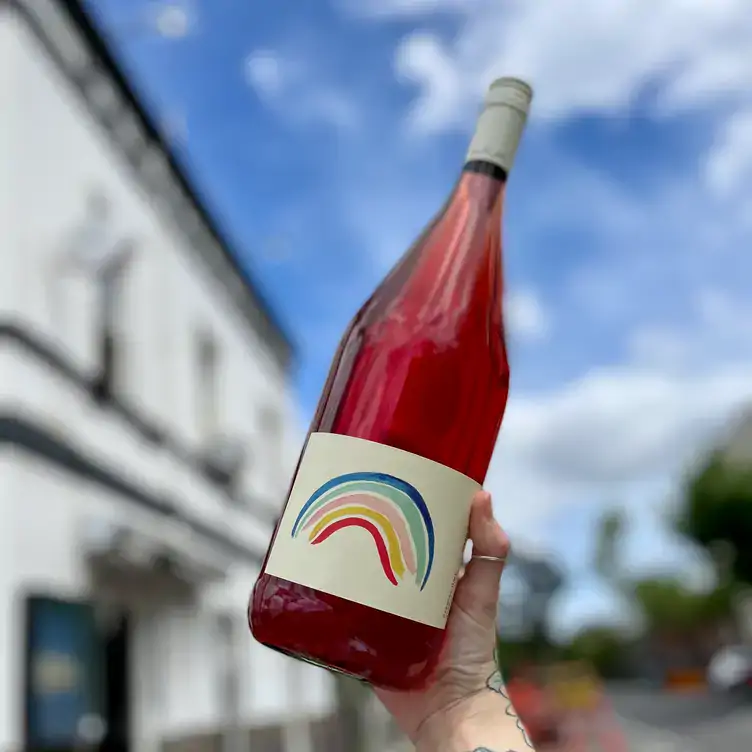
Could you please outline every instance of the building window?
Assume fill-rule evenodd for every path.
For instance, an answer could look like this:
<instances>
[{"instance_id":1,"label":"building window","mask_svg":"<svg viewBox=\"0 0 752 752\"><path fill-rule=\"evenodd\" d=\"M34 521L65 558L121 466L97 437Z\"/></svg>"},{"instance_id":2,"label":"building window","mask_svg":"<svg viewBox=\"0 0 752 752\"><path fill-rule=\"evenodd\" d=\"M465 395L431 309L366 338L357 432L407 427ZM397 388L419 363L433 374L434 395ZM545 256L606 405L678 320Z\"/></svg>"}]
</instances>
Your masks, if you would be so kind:
<instances>
[{"instance_id":1,"label":"building window","mask_svg":"<svg viewBox=\"0 0 752 752\"><path fill-rule=\"evenodd\" d=\"M277 486L284 468L285 457L284 452L284 427L282 414L276 405L268 403L261 406L259 413L259 448L261 452L261 471L263 479L261 482L268 493L276 494L279 490Z\"/></svg>"},{"instance_id":2,"label":"building window","mask_svg":"<svg viewBox=\"0 0 752 752\"><path fill-rule=\"evenodd\" d=\"M62 248L53 260L52 271L60 277L50 291L49 302L51 315L62 318L64 313L62 280L69 274L82 276L95 292L93 319L96 364L96 374L93 384L94 397L103 401L109 400L122 385L123 348L122 337L122 301L125 278L136 249L136 244L132 239L120 236L113 228L111 207L107 197L100 189L93 189L86 198L81 218L63 241ZM62 324L57 319L54 323L60 331Z\"/></svg>"},{"instance_id":3,"label":"building window","mask_svg":"<svg viewBox=\"0 0 752 752\"><path fill-rule=\"evenodd\" d=\"M219 708L226 714L225 720L229 728L236 726L240 720L240 693L237 650L236 652L236 630L232 615L228 614L217 614L216 619L217 636L216 634L218 680L217 695Z\"/></svg>"},{"instance_id":4,"label":"building window","mask_svg":"<svg viewBox=\"0 0 752 752\"><path fill-rule=\"evenodd\" d=\"M98 298L98 321L97 340L99 371L97 382L97 396L108 399L122 389L125 366L124 340L122 329L123 320L122 311L122 296L125 270L132 253L132 244L126 240L116 246L112 254L96 272L96 279Z\"/></svg>"},{"instance_id":5,"label":"building window","mask_svg":"<svg viewBox=\"0 0 752 752\"><path fill-rule=\"evenodd\" d=\"M211 333L205 330L200 330L197 336L196 348L197 366L197 411L199 432L203 440L208 440L214 438L218 432L219 392L219 354L216 340Z\"/></svg>"},{"instance_id":6,"label":"building window","mask_svg":"<svg viewBox=\"0 0 752 752\"><path fill-rule=\"evenodd\" d=\"M97 399L108 400L121 385L123 360L121 331L122 319L122 296L125 277L135 251L135 244L131 239L118 237L112 233L110 202L102 192L95 190L88 195L84 219L68 240L64 261L84 275L95 288L96 296L94 318L97 365L97 373L94 384L94 392Z\"/></svg>"},{"instance_id":7,"label":"building window","mask_svg":"<svg viewBox=\"0 0 752 752\"><path fill-rule=\"evenodd\" d=\"M261 435L265 445L269 447L269 459L276 462L280 459L282 447L282 419L279 411L270 405L266 405L261 408L260 415L260 427Z\"/></svg>"}]
</instances>

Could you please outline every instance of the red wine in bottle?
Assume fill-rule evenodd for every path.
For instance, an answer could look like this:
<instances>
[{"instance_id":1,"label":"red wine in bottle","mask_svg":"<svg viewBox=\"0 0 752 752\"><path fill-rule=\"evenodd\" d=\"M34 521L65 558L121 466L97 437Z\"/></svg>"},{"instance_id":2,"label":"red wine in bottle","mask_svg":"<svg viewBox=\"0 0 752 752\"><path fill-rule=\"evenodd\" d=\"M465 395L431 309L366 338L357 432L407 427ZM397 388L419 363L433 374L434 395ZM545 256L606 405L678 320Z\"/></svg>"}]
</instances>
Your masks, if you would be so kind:
<instances>
[{"instance_id":1,"label":"red wine in bottle","mask_svg":"<svg viewBox=\"0 0 752 752\"><path fill-rule=\"evenodd\" d=\"M249 612L251 631L259 642L290 655L391 689L417 689L428 683L437 664L466 535L471 498L484 482L508 399L509 373L502 318L501 222L506 182L524 127L533 94L528 84L506 77L492 83L458 182L444 207L354 317L340 342L293 479L288 499L253 592Z\"/></svg>"}]
</instances>

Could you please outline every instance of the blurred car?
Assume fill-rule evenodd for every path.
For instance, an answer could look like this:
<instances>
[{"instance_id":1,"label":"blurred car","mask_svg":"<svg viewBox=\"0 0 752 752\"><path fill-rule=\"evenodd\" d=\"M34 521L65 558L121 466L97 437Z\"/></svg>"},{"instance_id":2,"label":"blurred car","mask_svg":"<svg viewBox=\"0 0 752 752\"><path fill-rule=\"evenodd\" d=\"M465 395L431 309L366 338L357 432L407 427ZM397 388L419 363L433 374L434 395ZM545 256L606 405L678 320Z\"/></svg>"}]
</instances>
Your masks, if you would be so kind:
<instances>
[{"instance_id":1,"label":"blurred car","mask_svg":"<svg viewBox=\"0 0 752 752\"><path fill-rule=\"evenodd\" d=\"M727 692L752 691L752 646L732 645L720 649L712 658L707 669L707 678L710 688L716 691Z\"/></svg>"},{"instance_id":2,"label":"blurred car","mask_svg":"<svg viewBox=\"0 0 752 752\"><path fill-rule=\"evenodd\" d=\"M560 715L553 706L548 692L539 675L539 669L531 664L522 664L517 667L507 683L507 690L510 698L532 744L537 749L541 749L557 743L560 737L559 726L561 719Z\"/></svg>"},{"instance_id":3,"label":"blurred car","mask_svg":"<svg viewBox=\"0 0 752 752\"><path fill-rule=\"evenodd\" d=\"M547 683L554 694L557 706L563 714L573 712L584 713L594 711L603 701L604 696L601 681L592 666L582 661L569 661L555 664L548 669Z\"/></svg>"}]
</instances>

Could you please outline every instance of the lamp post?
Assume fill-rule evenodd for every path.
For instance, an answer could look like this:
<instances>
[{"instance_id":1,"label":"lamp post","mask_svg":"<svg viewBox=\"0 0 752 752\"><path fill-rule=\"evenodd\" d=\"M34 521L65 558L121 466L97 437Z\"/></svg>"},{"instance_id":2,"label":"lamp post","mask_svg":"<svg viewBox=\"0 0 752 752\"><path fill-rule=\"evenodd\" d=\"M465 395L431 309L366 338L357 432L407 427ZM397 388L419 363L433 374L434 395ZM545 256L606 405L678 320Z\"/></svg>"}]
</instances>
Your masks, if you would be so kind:
<instances>
[{"instance_id":1,"label":"lamp post","mask_svg":"<svg viewBox=\"0 0 752 752\"><path fill-rule=\"evenodd\" d=\"M536 644L544 639L549 608L553 598L564 584L564 576L558 567L549 561L513 552L508 561L518 572L528 591L523 607L522 619L525 629Z\"/></svg>"}]
</instances>

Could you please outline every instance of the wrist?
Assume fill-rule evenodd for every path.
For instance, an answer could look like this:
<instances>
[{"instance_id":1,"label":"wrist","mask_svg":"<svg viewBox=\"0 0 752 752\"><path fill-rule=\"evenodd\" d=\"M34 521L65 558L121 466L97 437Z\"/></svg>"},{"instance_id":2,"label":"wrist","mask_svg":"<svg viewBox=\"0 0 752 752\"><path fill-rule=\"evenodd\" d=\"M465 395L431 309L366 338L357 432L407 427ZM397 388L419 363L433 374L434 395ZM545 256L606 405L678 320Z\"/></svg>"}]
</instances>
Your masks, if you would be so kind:
<instances>
[{"instance_id":1,"label":"wrist","mask_svg":"<svg viewBox=\"0 0 752 752\"><path fill-rule=\"evenodd\" d=\"M480 748L501 752L528 752L532 747L508 699L495 691L484 690L431 719L426 722L415 741L416 752L469 752Z\"/></svg>"}]
</instances>

